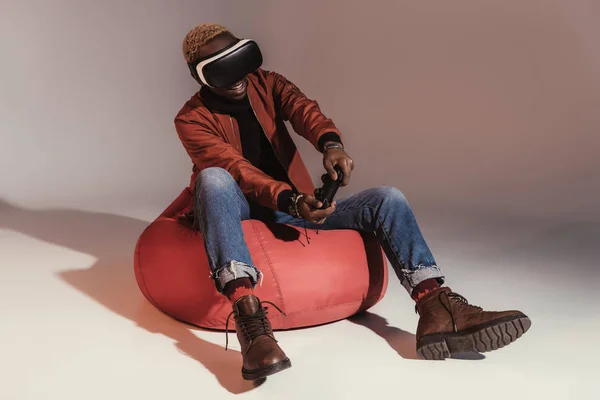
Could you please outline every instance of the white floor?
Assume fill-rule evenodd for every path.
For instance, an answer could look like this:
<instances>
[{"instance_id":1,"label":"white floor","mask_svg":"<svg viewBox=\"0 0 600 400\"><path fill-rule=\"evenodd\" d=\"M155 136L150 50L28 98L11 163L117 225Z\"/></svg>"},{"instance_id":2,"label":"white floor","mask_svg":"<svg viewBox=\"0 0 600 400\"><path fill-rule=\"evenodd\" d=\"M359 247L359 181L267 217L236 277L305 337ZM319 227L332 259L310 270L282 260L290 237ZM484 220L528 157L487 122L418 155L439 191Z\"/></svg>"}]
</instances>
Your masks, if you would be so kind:
<instances>
[{"instance_id":1,"label":"white floor","mask_svg":"<svg viewBox=\"0 0 600 400\"><path fill-rule=\"evenodd\" d=\"M600 395L592 386L600 379L600 271L600 219L554 221L513 216L417 210L417 217L440 265L445 269L449 285L474 303L490 309L520 309L532 317L533 327L524 337L507 348L478 357L431 362L416 359L414 334L417 321L413 304L396 280L392 278L386 298L363 317L314 328L276 334L294 366L257 387L241 379L239 347L233 334L234 349L224 352L225 334L190 329L153 309L138 292L132 271L132 252L138 235L160 209L136 210L135 217L70 210L24 210L0 203L0 400L34 399L223 399L232 397L270 399L366 399L383 398L418 399L599 399Z\"/></svg>"}]
</instances>

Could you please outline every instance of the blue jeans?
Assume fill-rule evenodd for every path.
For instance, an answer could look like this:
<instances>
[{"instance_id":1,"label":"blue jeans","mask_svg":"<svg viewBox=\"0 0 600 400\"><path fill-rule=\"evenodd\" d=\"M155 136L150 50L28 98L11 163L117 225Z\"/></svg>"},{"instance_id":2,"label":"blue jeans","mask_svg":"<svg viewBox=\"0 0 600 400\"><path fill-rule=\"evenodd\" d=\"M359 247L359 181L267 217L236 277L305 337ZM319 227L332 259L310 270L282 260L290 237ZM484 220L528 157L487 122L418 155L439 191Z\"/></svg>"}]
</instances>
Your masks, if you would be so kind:
<instances>
[{"instance_id":1,"label":"blue jeans","mask_svg":"<svg viewBox=\"0 0 600 400\"><path fill-rule=\"evenodd\" d=\"M393 187L377 187L365 190L351 196L338 200L336 211L322 224L315 224L279 211L270 210L249 204L236 182L225 169L212 167L201 171L196 182L194 203L197 228L201 231L211 271L211 277L215 282L217 290L222 293L224 287L229 281L247 276L255 286L261 277L261 272L254 266L243 235L241 221L252 218L273 221L277 223L322 230L345 229L374 232L401 283L409 293L422 281L433 278L443 283L445 279L421 233L410 206L403 194Z\"/></svg>"}]
</instances>

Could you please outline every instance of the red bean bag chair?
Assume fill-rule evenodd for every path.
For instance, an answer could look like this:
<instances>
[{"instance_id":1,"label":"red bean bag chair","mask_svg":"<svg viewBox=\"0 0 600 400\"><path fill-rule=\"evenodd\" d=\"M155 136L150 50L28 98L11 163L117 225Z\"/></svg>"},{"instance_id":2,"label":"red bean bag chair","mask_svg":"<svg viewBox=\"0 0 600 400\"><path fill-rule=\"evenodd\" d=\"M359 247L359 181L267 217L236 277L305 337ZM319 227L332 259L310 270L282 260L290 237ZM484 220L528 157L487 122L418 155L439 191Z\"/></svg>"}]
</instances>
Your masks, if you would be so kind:
<instances>
[{"instance_id":1,"label":"red bean bag chair","mask_svg":"<svg viewBox=\"0 0 600 400\"><path fill-rule=\"evenodd\" d=\"M265 274L261 285L256 287L255 292L260 299L273 302L286 313L287 318L270 307L269 317L274 330L312 326L344 319L356 313L370 308L382 299L387 288L388 276L384 254L374 235L350 230L318 231L308 229L309 244L304 234L304 229L280 224L267 224L258 220L242 221L245 239L255 265ZM227 299L215 290L203 244L201 233L195 232L181 217L181 211L189 204L191 193L187 187L172 204L153 222L147 227L138 240L135 251L134 264L136 280L144 296L162 312L176 319L199 327L222 330L232 308Z\"/></svg>"}]
</instances>

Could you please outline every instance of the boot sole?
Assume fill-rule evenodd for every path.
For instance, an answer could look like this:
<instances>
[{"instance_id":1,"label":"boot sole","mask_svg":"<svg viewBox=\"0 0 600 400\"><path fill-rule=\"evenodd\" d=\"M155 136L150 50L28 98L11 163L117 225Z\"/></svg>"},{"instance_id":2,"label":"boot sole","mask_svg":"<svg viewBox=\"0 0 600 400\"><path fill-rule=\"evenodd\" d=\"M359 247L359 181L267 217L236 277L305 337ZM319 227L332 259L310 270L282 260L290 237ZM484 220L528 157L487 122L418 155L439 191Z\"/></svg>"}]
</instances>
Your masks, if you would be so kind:
<instances>
[{"instance_id":1,"label":"boot sole","mask_svg":"<svg viewBox=\"0 0 600 400\"><path fill-rule=\"evenodd\" d=\"M266 377L282 371L286 369L291 368L291 362L289 358L283 360L276 363L260 369L249 371L242 368L242 375L243 379L252 381L262 379Z\"/></svg>"},{"instance_id":2,"label":"boot sole","mask_svg":"<svg viewBox=\"0 0 600 400\"><path fill-rule=\"evenodd\" d=\"M450 357L451 354L471 352L481 353L493 351L501 348L515 341L531 328L531 320L523 314L517 315L495 320L469 329L465 331L457 333L429 334L423 337L417 342L417 354L419 358L427 360L443 360Z\"/></svg>"}]
</instances>

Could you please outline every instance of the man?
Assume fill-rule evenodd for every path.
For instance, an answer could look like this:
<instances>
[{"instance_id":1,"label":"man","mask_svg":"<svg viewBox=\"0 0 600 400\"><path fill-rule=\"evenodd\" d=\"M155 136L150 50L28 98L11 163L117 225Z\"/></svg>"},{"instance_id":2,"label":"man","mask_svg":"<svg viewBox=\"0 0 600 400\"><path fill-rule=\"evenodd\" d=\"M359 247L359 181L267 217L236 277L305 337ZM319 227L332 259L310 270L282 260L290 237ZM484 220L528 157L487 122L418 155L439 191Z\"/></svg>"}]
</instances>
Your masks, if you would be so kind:
<instances>
[{"instance_id":1,"label":"man","mask_svg":"<svg viewBox=\"0 0 600 400\"><path fill-rule=\"evenodd\" d=\"M324 208L313 194L312 181L283 122L288 119L296 132L308 140L323 156L323 166L333 179L337 179L336 166L343 172L343 186L348 184L355 164L344 148L339 130L320 110L316 102L307 98L297 87L280 74L256 68L225 87L207 83L221 81L233 70L262 62L253 43L242 41L221 25L201 24L192 29L184 40L183 51L192 75L202 88L184 106L175 119L177 132L194 165L192 180L194 196L192 208L196 224L202 233L216 289L230 300L243 355L242 375L246 379L259 379L290 367L290 361L276 341L261 301L252 292L262 275L253 264L242 233L241 221L250 218L269 219L277 223L320 229L348 229L375 232L400 281L415 301L420 318L417 329L417 353L423 359L445 359L452 352L481 352L495 350L514 341L529 329L531 323L528 317L519 311L489 312L469 304L464 297L443 286L445 279L420 231L410 206L401 192L391 186L367 189Z\"/></svg>"}]
</instances>

